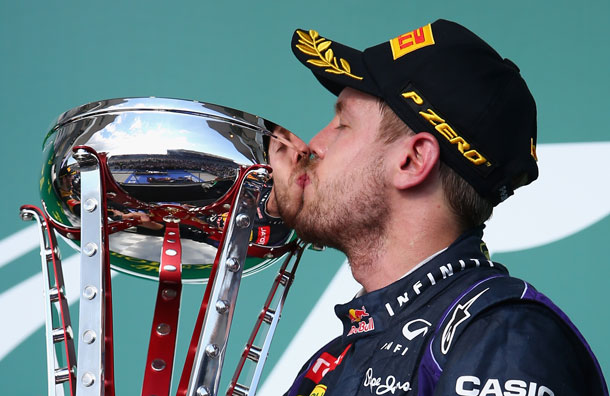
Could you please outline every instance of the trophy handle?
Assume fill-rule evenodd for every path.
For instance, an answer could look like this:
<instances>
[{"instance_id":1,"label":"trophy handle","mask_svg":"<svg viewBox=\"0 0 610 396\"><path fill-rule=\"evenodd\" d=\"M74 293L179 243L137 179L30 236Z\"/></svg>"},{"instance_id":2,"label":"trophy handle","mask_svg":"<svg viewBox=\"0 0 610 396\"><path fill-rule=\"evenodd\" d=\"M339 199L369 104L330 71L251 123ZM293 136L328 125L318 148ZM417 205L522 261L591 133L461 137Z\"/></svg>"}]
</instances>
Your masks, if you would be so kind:
<instances>
[{"instance_id":1,"label":"trophy handle","mask_svg":"<svg viewBox=\"0 0 610 396\"><path fill-rule=\"evenodd\" d=\"M282 312L285 301L292 283L305 246L301 241L286 258L278 272L267 298L256 322L242 354L232 380L225 396L255 396L264 365L268 356L270 345ZM245 371L250 377L240 377L247 362L254 365L254 369ZM278 296L277 291L283 287L283 292ZM242 383L237 382L241 379ZM249 383L249 385L242 384Z\"/></svg>"},{"instance_id":2,"label":"trophy handle","mask_svg":"<svg viewBox=\"0 0 610 396\"><path fill-rule=\"evenodd\" d=\"M76 391L75 377L76 359L72 327L67 299L65 293L65 286L60 255L55 234L51 223L40 208L29 205L25 205L20 208L21 217L24 221L35 220L38 225L40 244L40 253L42 268L44 297L45 303L45 314L47 369L48 395L64 394L64 383L68 384L70 396L74 396ZM63 344L65 366L60 366L60 357L56 348L56 344Z\"/></svg>"}]
</instances>

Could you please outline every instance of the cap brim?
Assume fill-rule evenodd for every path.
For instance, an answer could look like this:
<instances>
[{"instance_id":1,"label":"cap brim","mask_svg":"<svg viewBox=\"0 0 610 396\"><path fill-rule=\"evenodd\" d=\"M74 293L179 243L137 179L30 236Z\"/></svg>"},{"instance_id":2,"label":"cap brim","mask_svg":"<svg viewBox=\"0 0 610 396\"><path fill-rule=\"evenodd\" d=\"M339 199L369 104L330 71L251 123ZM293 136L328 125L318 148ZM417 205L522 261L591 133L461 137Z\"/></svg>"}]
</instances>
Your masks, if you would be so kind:
<instances>
[{"instance_id":1,"label":"cap brim","mask_svg":"<svg viewBox=\"0 0 610 396\"><path fill-rule=\"evenodd\" d=\"M310 69L323 86L335 95L339 95L346 86L377 96L382 96L368 71L363 60L363 53L360 51L323 37L315 30L305 30L297 29L293 36L291 46L294 54L301 63Z\"/></svg>"}]
</instances>

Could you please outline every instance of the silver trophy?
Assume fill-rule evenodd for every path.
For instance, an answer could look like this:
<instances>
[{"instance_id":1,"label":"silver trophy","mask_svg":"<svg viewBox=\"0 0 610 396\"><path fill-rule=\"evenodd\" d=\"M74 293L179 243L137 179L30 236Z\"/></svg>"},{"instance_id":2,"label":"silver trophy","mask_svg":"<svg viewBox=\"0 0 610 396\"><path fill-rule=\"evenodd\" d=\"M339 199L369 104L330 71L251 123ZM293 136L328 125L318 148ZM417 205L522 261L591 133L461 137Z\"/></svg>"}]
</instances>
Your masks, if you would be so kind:
<instances>
[{"instance_id":1,"label":"silver trophy","mask_svg":"<svg viewBox=\"0 0 610 396\"><path fill-rule=\"evenodd\" d=\"M298 138L279 126L256 116L221 106L186 100L155 98L125 98L90 103L63 113L45 137L40 185L42 209L27 204L20 209L23 220L37 220L40 231L42 267L45 283L44 291L49 395L114 396L112 298L110 268L140 277L159 281L152 322L142 395L169 396L182 283L207 283L206 289L179 385L177 395L199 396L217 395L229 331L242 276L262 270L278 260L283 261L230 383L226 395L254 395L277 323L304 246L280 219L268 214L265 206L273 189L272 166L281 166L281 161L270 154L269 146L281 145L298 153L292 157L299 158ZM73 329L71 324L56 233L62 236L80 250L79 329Z\"/></svg>"}]
</instances>

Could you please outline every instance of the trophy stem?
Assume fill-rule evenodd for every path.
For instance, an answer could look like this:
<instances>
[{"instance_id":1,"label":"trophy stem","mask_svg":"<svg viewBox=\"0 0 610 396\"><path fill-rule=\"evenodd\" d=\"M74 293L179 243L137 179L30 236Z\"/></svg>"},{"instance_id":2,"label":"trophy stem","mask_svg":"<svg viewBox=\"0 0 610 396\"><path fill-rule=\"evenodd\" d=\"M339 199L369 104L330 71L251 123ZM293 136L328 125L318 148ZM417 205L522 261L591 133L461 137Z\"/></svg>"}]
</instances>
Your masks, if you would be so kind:
<instances>
[{"instance_id":1,"label":"trophy stem","mask_svg":"<svg viewBox=\"0 0 610 396\"><path fill-rule=\"evenodd\" d=\"M178 218L167 216L165 220L165 231L159 270L159 284L149 343L149 347L142 390L142 396L168 396L170 391L173 365L175 353L182 286L181 280L182 254Z\"/></svg>"},{"instance_id":2,"label":"trophy stem","mask_svg":"<svg viewBox=\"0 0 610 396\"><path fill-rule=\"evenodd\" d=\"M45 304L45 318L48 379L48 395L64 395L64 383L68 383L70 396L74 396L76 392L75 379L76 359L68 301L65 295L65 288L62 265L55 235L51 224L41 209L30 205L24 205L21 209L21 216L23 220L37 220L40 237L40 253L42 265L43 285ZM61 367L59 364L60 358L54 345L63 343L65 358L65 366ZM58 318L59 323L55 323L54 318Z\"/></svg>"}]
</instances>

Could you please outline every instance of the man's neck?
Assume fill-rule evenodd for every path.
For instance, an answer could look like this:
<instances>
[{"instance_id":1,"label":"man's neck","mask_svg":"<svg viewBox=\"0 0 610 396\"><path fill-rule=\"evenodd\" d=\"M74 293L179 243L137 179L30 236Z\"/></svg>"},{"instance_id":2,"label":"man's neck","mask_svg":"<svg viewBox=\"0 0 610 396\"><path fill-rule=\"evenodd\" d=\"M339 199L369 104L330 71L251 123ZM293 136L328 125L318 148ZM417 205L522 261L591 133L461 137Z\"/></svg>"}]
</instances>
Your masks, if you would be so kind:
<instances>
[{"instance_id":1,"label":"man's neck","mask_svg":"<svg viewBox=\"0 0 610 396\"><path fill-rule=\"evenodd\" d=\"M369 236L353 243L345 251L354 277L364 288L368 292L383 288L399 279L424 260L450 245L459 235L459 230L441 218L438 222L431 218L425 222L416 222L412 220L390 222L384 234L373 239ZM421 224L417 231L409 225Z\"/></svg>"}]
</instances>

